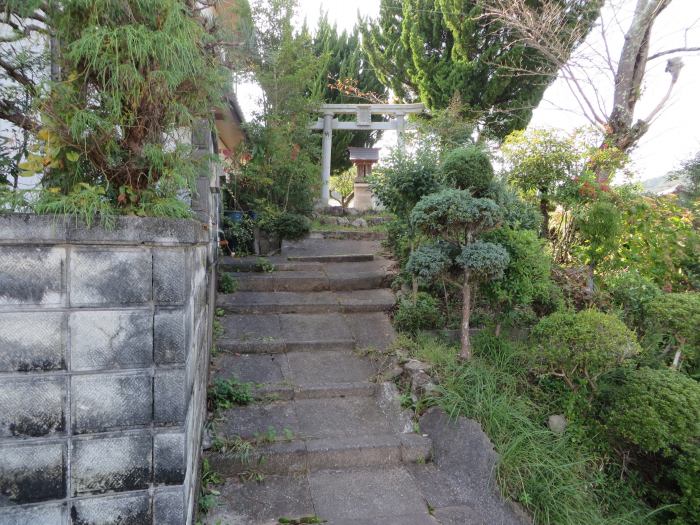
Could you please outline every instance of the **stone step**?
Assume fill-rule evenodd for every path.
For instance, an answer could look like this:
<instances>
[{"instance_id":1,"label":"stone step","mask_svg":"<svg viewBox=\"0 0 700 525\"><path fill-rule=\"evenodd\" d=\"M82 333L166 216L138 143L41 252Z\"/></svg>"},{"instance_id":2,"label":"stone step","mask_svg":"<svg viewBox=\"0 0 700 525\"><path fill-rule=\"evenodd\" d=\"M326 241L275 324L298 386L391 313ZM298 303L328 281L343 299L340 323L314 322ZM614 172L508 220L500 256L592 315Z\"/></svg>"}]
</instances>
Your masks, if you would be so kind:
<instances>
[{"instance_id":1,"label":"stone step","mask_svg":"<svg viewBox=\"0 0 700 525\"><path fill-rule=\"evenodd\" d=\"M278 442L254 445L247 457L243 458L229 451L207 453L210 466L218 473L227 477L243 474L300 474L325 469L336 469L361 467L394 466L403 463L423 462L429 459L431 444L429 439L413 434L375 434L344 437L317 438L282 440Z\"/></svg>"},{"instance_id":2,"label":"stone step","mask_svg":"<svg viewBox=\"0 0 700 525\"><path fill-rule=\"evenodd\" d=\"M291 352L287 354L222 354L216 357L212 365L212 377L225 379L233 377L242 382L255 384L254 393L260 399L272 398L280 400L307 399L326 397L368 397L375 394L377 385L372 380L377 372L369 361L349 352L325 351Z\"/></svg>"},{"instance_id":3,"label":"stone step","mask_svg":"<svg viewBox=\"0 0 700 525\"><path fill-rule=\"evenodd\" d=\"M310 236L304 239L297 241L283 241L281 255L285 257L304 256L320 256L356 254L376 254L382 252L382 247L379 241L375 240L330 239L323 238L320 234L316 236Z\"/></svg>"},{"instance_id":4,"label":"stone step","mask_svg":"<svg viewBox=\"0 0 700 525\"><path fill-rule=\"evenodd\" d=\"M219 488L221 505L212 510L203 520L205 525L242 523L269 524L277 523L280 517L299 519L303 517L315 516L331 525L435 525L439 523L430 514L431 510L409 472L403 466L385 466L380 468L325 469L310 472L304 475L282 476L270 475L258 482L249 482L236 478L229 479ZM482 525L482 522L459 521L445 521L442 523L457 524Z\"/></svg>"},{"instance_id":5,"label":"stone step","mask_svg":"<svg viewBox=\"0 0 700 525\"><path fill-rule=\"evenodd\" d=\"M223 334L217 338L217 347L221 350L233 353L272 353L289 352L297 350L342 350L367 349L384 350L392 344L396 336L386 312L370 312L369 313L279 314L227 314L220 318Z\"/></svg>"},{"instance_id":6,"label":"stone step","mask_svg":"<svg viewBox=\"0 0 700 525\"><path fill-rule=\"evenodd\" d=\"M328 263L353 262L366 262L374 260L375 255L370 253L368 254L347 254L325 255L292 256L288 256L287 259L292 262L324 262Z\"/></svg>"},{"instance_id":7,"label":"stone step","mask_svg":"<svg viewBox=\"0 0 700 525\"><path fill-rule=\"evenodd\" d=\"M226 256L221 258L218 264L218 268L219 272L254 272L263 275L268 275L275 272L298 271L323 271L324 266L321 262L307 261L289 261L286 257L276 256L266 258L267 262L272 265L273 271L268 273L260 270L260 258L256 257L230 257Z\"/></svg>"},{"instance_id":8,"label":"stone step","mask_svg":"<svg viewBox=\"0 0 700 525\"><path fill-rule=\"evenodd\" d=\"M382 269L355 269L349 272L342 272L340 268L332 268L331 270L321 271L289 271L266 273L236 272L231 274L238 282L238 291L275 292L307 292L361 290L383 288L388 286L386 271ZM361 263L337 263L341 264L363 264Z\"/></svg>"},{"instance_id":9,"label":"stone step","mask_svg":"<svg viewBox=\"0 0 700 525\"><path fill-rule=\"evenodd\" d=\"M316 313L339 312L379 312L391 310L395 303L395 297L389 289L372 289L341 292L324 291L320 292L238 292L234 294L219 294L217 298L217 307L229 313L253 314L258 313Z\"/></svg>"},{"instance_id":10,"label":"stone step","mask_svg":"<svg viewBox=\"0 0 700 525\"><path fill-rule=\"evenodd\" d=\"M380 231L370 231L359 229L348 229L344 230L335 230L331 231L323 230L315 230L310 233L309 237L315 239L348 240L379 241L383 240L387 238L386 232Z\"/></svg>"}]
</instances>

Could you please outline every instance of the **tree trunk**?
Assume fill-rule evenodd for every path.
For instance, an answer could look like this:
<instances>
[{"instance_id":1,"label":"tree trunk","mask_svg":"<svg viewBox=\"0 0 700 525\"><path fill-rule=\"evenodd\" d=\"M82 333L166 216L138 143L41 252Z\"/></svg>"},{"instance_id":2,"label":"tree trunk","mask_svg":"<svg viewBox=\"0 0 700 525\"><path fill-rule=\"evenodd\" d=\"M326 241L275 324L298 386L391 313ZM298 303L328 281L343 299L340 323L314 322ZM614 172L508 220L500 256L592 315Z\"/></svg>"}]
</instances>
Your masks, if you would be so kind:
<instances>
[{"instance_id":1,"label":"tree trunk","mask_svg":"<svg viewBox=\"0 0 700 525\"><path fill-rule=\"evenodd\" d=\"M545 239L549 239L549 216L548 211L549 205L549 201L546 197L542 196L540 200L540 209L542 216L543 220L542 224L541 237Z\"/></svg>"},{"instance_id":2,"label":"tree trunk","mask_svg":"<svg viewBox=\"0 0 700 525\"><path fill-rule=\"evenodd\" d=\"M412 295L413 305L415 306L417 303L418 285L418 281L416 276L412 274ZM414 241L415 240L411 239L410 246L410 250L411 254L413 253L414 249Z\"/></svg>"},{"instance_id":3,"label":"tree trunk","mask_svg":"<svg viewBox=\"0 0 700 525\"><path fill-rule=\"evenodd\" d=\"M500 337L502 329L502 323L500 320L496 322L494 334L496 337Z\"/></svg>"},{"instance_id":4,"label":"tree trunk","mask_svg":"<svg viewBox=\"0 0 700 525\"><path fill-rule=\"evenodd\" d=\"M470 336L469 330L470 328L471 302L471 284L469 280L470 274L469 270L465 270L464 279L464 283L462 288L463 296L462 316L461 337L461 347L460 358L463 360L470 360L472 356Z\"/></svg>"}]
</instances>

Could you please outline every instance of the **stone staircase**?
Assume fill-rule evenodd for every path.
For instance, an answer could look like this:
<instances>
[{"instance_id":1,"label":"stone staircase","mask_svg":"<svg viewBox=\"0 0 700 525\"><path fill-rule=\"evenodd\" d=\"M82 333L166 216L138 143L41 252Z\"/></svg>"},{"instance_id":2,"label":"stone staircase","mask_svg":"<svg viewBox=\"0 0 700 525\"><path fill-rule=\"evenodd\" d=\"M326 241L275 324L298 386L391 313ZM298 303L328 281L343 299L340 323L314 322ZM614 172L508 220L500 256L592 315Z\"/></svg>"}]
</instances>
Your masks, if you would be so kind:
<instances>
[{"instance_id":1,"label":"stone staircase","mask_svg":"<svg viewBox=\"0 0 700 525\"><path fill-rule=\"evenodd\" d=\"M213 439L218 445L205 453L212 470L226 478L220 490L219 504L202 519L205 524L238 525L298 523L284 520L315 516L333 525L387 524L416 525L444 523L512 523L491 512L483 519L464 521L464 512L451 513L444 522L437 519L426 493L436 481L445 483L430 463L432 443L428 436L414 433L411 421L401 409L394 384L375 382L377 372L365 353L385 351L395 337L387 312L394 304L394 296L387 287L392 263L380 255L379 241L335 239L314 235L300 242L284 244L281 256L269 258L276 270L270 273L253 273L254 260L231 260L223 262L222 270L232 272L239 284L236 294L218 296L218 307L226 312L220 319L225 333L217 339L220 352L213 360L212 379L234 377L239 381L253 383L256 402L222 411L212 424Z\"/></svg>"}]
</instances>

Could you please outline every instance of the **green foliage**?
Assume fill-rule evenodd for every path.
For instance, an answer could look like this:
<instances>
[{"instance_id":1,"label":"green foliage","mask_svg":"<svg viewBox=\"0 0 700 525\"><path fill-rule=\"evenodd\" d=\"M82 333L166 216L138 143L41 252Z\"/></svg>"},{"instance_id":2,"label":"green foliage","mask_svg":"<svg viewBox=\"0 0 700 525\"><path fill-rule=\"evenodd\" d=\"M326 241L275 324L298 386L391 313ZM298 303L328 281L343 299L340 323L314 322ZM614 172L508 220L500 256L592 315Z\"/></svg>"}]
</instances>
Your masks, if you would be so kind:
<instances>
[{"instance_id":1,"label":"green foliage","mask_svg":"<svg viewBox=\"0 0 700 525\"><path fill-rule=\"evenodd\" d=\"M614 203L607 200L598 199L586 208L583 214L579 216L577 223L582 236L582 244L580 248L585 253L584 262L596 265L602 261L605 257L617 247L622 229L620 212Z\"/></svg>"},{"instance_id":2,"label":"green foliage","mask_svg":"<svg viewBox=\"0 0 700 525\"><path fill-rule=\"evenodd\" d=\"M380 80L400 98L406 100L418 98L432 110L447 107L457 92L464 104L465 115L472 120L478 120L487 135L502 138L511 131L525 127L548 85L555 76L558 67L537 51L520 43L516 35L504 32L484 14L480 2L473 0L405 0L399 4L394 0L382 0L378 19L367 22L362 26L363 40L369 59ZM597 16L602 2L569 2L568 18L557 35L567 53L583 38ZM572 34L572 29L577 26L585 28L580 33Z\"/></svg>"},{"instance_id":3,"label":"green foliage","mask_svg":"<svg viewBox=\"0 0 700 525\"><path fill-rule=\"evenodd\" d=\"M113 228L115 219L115 209L106 196L105 188L101 186L92 186L86 183L80 183L69 194L63 194L57 191L49 191L41 193L39 199L31 206L37 214L47 214L64 215L72 218L77 222L82 220L89 228L97 218L105 228Z\"/></svg>"},{"instance_id":4,"label":"green foliage","mask_svg":"<svg viewBox=\"0 0 700 525\"><path fill-rule=\"evenodd\" d=\"M250 254L253 250L255 221L247 214L242 217L240 221L234 221L226 217L223 220L223 236L228 241L230 249L238 256L245 256Z\"/></svg>"},{"instance_id":5,"label":"green foliage","mask_svg":"<svg viewBox=\"0 0 700 525\"><path fill-rule=\"evenodd\" d=\"M219 275L218 289L220 293L231 294L236 292L238 288L238 282L235 277L231 273L224 272Z\"/></svg>"},{"instance_id":6,"label":"green foliage","mask_svg":"<svg viewBox=\"0 0 700 525\"><path fill-rule=\"evenodd\" d=\"M146 215L163 214L182 217L187 206L176 203L178 191L190 187L198 163L187 146L170 147L179 129L193 126L198 121L211 119L211 109L219 104L223 92L225 75L211 49L216 36L208 33L183 0L129 0L118 5L108 1L69 0L61 3L61 8L48 11L48 23L61 43L61 61L62 81L54 84L41 106L43 129L38 134L44 174L43 185L48 191L57 191L67 199L50 199L48 206L38 208L46 212L68 211L86 197L87 186L103 189L101 200L121 212ZM26 168L33 171L34 161L30 155Z\"/></svg>"},{"instance_id":7,"label":"green foliage","mask_svg":"<svg viewBox=\"0 0 700 525\"><path fill-rule=\"evenodd\" d=\"M247 405L253 401L250 383L243 383L234 378L225 379L217 378L212 383L207 392L208 398L208 405L211 410L225 410L230 408L235 405Z\"/></svg>"},{"instance_id":8,"label":"green foliage","mask_svg":"<svg viewBox=\"0 0 700 525\"><path fill-rule=\"evenodd\" d=\"M445 156L440 167L440 174L443 181L447 186L463 190L469 190L473 196L479 196L488 190L494 178L494 173L490 158L487 152L477 145L471 145L452 150Z\"/></svg>"},{"instance_id":9,"label":"green foliage","mask_svg":"<svg viewBox=\"0 0 700 525\"><path fill-rule=\"evenodd\" d=\"M430 149L419 149L413 153L397 148L392 151L370 182L370 188L379 201L391 212L403 219L407 219L411 211L421 198L437 190L438 184L436 175L438 160L436 154Z\"/></svg>"},{"instance_id":10,"label":"green foliage","mask_svg":"<svg viewBox=\"0 0 700 525\"><path fill-rule=\"evenodd\" d=\"M577 176L583 171L587 151L571 136L566 136L555 130L545 129L534 129L525 131L518 130L508 135L500 148L507 163L508 168L507 173L509 181L524 192L536 191L545 194L550 195L554 192L558 185Z\"/></svg>"},{"instance_id":11,"label":"green foliage","mask_svg":"<svg viewBox=\"0 0 700 525\"><path fill-rule=\"evenodd\" d=\"M446 189L423 197L415 206L410 215L411 225L431 237L439 237L460 242L467 242L468 235L490 230L498 226L502 219L502 210L493 200L485 198L473 198L468 190Z\"/></svg>"},{"instance_id":12,"label":"green foliage","mask_svg":"<svg viewBox=\"0 0 700 525\"><path fill-rule=\"evenodd\" d=\"M677 485L679 490L679 498L671 503L678 503L678 506L672 508L672 512L676 515L676 520L671 522L675 525L682 525L694 523L700 523L700 446L697 442L693 445L687 446L678 457L672 470L670 476Z\"/></svg>"},{"instance_id":13,"label":"green foliage","mask_svg":"<svg viewBox=\"0 0 700 525\"><path fill-rule=\"evenodd\" d=\"M401 301L394 316L394 323L397 329L402 332L415 333L421 330L435 329L444 326L444 318L442 312L440 311L438 301L427 293L421 292L417 294L415 303L411 300L406 299Z\"/></svg>"},{"instance_id":14,"label":"green foliage","mask_svg":"<svg viewBox=\"0 0 700 525\"><path fill-rule=\"evenodd\" d=\"M313 37L313 50L315 55L321 59L321 65L310 90L313 98L321 100L325 103L368 103L362 96L353 95L350 91L356 91L382 98L386 96L386 87L378 80L374 71L368 64L365 51L361 48L359 31L356 26L351 32L339 33L337 27L329 23L326 14L323 14L318 23L317 29ZM342 173L351 167L347 150L348 146L372 147L382 134L378 131L350 131L334 130L331 154L331 169L333 173ZM353 88L344 91L332 86L331 80L349 84L348 88Z\"/></svg>"},{"instance_id":15,"label":"green foliage","mask_svg":"<svg viewBox=\"0 0 700 525\"><path fill-rule=\"evenodd\" d=\"M614 305L621 310L623 318L628 326L640 328L648 317L647 307L650 302L661 295L661 291L653 281L643 276L637 270L621 271L605 277L605 285Z\"/></svg>"},{"instance_id":16,"label":"green foliage","mask_svg":"<svg viewBox=\"0 0 700 525\"><path fill-rule=\"evenodd\" d=\"M270 206L286 212L309 214L320 190L318 167L320 152L320 136L308 128L308 123L315 117L311 111L319 100L310 96L310 91L321 70L322 60L314 54L312 38L304 26L299 32L293 28L293 18L297 4L295 0L256 0L247 16L241 16L239 29L248 45L231 51L236 62L245 66L243 73L253 76L262 89L262 112L246 125L247 139L230 175L229 193L236 209L260 209Z\"/></svg>"},{"instance_id":17,"label":"green foliage","mask_svg":"<svg viewBox=\"0 0 700 525\"><path fill-rule=\"evenodd\" d=\"M478 279L501 279L504 271L510 261L509 255L506 249L499 244L479 240L464 245L460 254L455 260L456 263L470 272L470 275Z\"/></svg>"},{"instance_id":18,"label":"green foliage","mask_svg":"<svg viewBox=\"0 0 700 525\"><path fill-rule=\"evenodd\" d=\"M259 219L258 225L262 231L277 235L280 239L297 240L302 238L310 231L310 221L306 216L293 213L266 213Z\"/></svg>"},{"instance_id":19,"label":"green foliage","mask_svg":"<svg viewBox=\"0 0 700 525\"><path fill-rule=\"evenodd\" d=\"M627 443L637 447L644 453L661 453L666 456L685 446L695 443L700 437L700 384L681 373L666 368L654 369L645 367L628 372L622 384L611 397L611 405L606 415L606 422L609 429Z\"/></svg>"},{"instance_id":20,"label":"green foliage","mask_svg":"<svg viewBox=\"0 0 700 525\"><path fill-rule=\"evenodd\" d=\"M616 205L621 213L621 229L618 243L597 268L602 272L636 270L644 277L651 279L660 287L680 291L690 289L700 289L700 234L696 226L697 216L692 210L679 205L678 199L674 195L654 197L642 195L633 189L622 187L616 193Z\"/></svg>"},{"instance_id":21,"label":"green foliage","mask_svg":"<svg viewBox=\"0 0 700 525\"><path fill-rule=\"evenodd\" d=\"M595 391L597 387L597 381L602 374L628 362L641 351L635 335L615 316L590 309L578 312L566 311L559 311L541 319L533 329L531 334L533 343L537 353L533 357L533 367L541 373L561 377L571 390L577 390L580 384L585 384Z\"/></svg>"},{"instance_id":22,"label":"green foliage","mask_svg":"<svg viewBox=\"0 0 700 525\"><path fill-rule=\"evenodd\" d=\"M645 338L659 341L659 346L681 351L683 355L690 363L691 369L695 369L700 363L700 293L692 292L668 293L659 295L647 303L644 324Z\"/></svg>"},{"instance_id":23,"label":"green foliage","mask_svg":"<svg viewBox=\"0 0 700 525\"><path fill-rule=\"evenodd\" d=\"M405 269L425 282L428 283L447 273L453 265L453 258L448 250L449 246L442 243L435 243L433 244L423 244L411 253L405 266Z\"/></svg>"},{"instance_id":24,"label":"green foliage","mask_svg":"<svg viewBox=\"0 0 700 525\"><path fill-rule=\"evenodd\" d=\"M552 303L556 302L553 282L551 278L551 257L543 240L539 238L536 232L529 230L519 230L508 228L501 228L485 235L485 239L497 243L505 249L509 256L509 263L505 270L501 279L488 281L481 284L480 289L486 296L498 314L508 314L518 309L529 308L535 305L545 309L551 308Z\"/></svg>"},{"instance_id":25,"label":"green foliage","mask_svg":"<svg viewBox=\"0 0 700 525\"><path fill-rule=\"evenodd\" d=\"M354 192L354 182L357 177L356 168L350 168L337 175L331 176L330 181L330 191L337 193L340 197L341 207L346 208L349 204L350 199Z\"/></svg>"}]
</instances>

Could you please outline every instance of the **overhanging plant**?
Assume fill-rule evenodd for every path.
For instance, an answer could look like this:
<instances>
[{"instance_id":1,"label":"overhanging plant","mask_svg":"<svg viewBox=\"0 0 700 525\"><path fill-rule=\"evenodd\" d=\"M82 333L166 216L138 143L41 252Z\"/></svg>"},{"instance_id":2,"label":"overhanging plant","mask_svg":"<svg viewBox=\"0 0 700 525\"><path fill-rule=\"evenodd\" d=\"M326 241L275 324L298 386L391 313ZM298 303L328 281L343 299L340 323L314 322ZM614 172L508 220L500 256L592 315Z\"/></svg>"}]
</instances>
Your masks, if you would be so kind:
<instances>
[{"instance_id":1,"label":"overhanging plant","mask_svg":"<svg viewBox=\"0 0 700 525\"><path fill-rule=\"evenodd\" d=\"M95 210L80 207L75 192L90 193L97 197L101 214L118 213L183 217L189 215L189 208L179 197L183 190L189 190L197 171L197 161L183 139L188 129L201 120L211 120L212 110L219 102L224 87L225 73L214 53L214 37L189 2L182 0L65 0L48 8L47 21L60 43L60 81L50 83L40 103L42 129L38 131L36 147L22 167L29 173L43 172L42 191L35 210L87 216Z\"/></svg>"}]
</instances>

